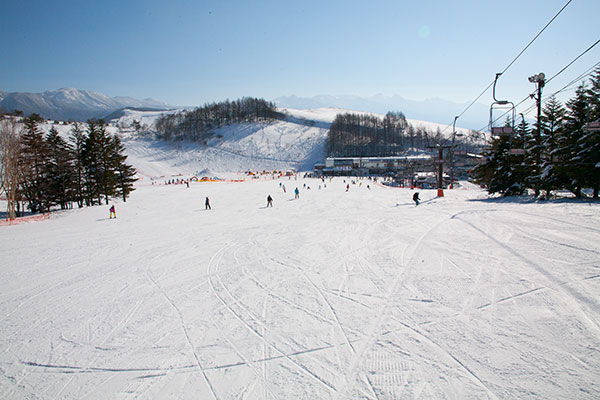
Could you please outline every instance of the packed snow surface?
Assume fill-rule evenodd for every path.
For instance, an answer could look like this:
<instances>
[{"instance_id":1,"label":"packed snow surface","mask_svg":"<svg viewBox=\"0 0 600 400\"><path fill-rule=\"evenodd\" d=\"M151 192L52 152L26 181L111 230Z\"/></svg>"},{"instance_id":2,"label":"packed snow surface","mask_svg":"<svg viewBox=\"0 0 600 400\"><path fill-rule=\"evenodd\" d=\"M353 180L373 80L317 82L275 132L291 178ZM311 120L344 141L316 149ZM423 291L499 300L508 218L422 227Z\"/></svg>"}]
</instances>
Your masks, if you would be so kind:
<instances>
[{"instance_id":1,"label":"packed snow surface","mask_svg":"<svg viewBox=\"0 0 600 400\"><path fill-rule=\"evenodd\" d=\"M437 199L435 191L420 190L422 205L414 206L411 189L387 188L362 179L347 190L343 177L325 181L289 178L255 179L243 183L225 182L195 183L189 185L153 185L145 178L126 203L116 202L117 219L109 219L108 205L54 213L49 220L0 228L0 397L8 399L106 399L128 398L161 399L483 399L596 399L600 397L600 216L597 202L535 202L488 199L482 189L468 184ZM205 197L209 196L213 210L204 210ZM266 208L267 194L274 198L274 207ZM299 187L300 197L294 200L294 188Z\"/></svg>"}]
</instances>

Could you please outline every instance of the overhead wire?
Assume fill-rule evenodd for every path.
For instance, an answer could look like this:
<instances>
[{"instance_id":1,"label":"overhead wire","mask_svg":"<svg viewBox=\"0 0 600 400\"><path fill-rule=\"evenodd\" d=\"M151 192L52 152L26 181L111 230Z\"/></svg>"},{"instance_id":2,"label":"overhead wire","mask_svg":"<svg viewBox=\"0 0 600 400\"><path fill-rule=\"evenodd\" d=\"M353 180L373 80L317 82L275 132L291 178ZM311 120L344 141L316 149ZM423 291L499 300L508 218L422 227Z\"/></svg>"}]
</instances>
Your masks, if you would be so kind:
<instances>
[{"instance_id":1,"label":"overhead wire","mask_svg":"<svg viewBox=\"0 0 600 400\"><path fill-rule=\"evenodd\" d=\"M579 59L593 48L600 43L600 39L599 39L576 57L564 67L547 80L546 80L545 84L547 84L565 71ZM568 87L572 85L577 81L584 78L593 72L596 67L600 66L600 61L588 69L582 74L573 80L558 91L552 94L544 97L546 99L552 96L562 92ZM535 95L532 93L527 95L524 99L517 103L514 107L515 109L520 105ZM492 125L508 114L509 110L492 121ZM488 123L487 125L477 130L477 131L481 131L485 129L490 125Z\"/></svg>"},{"instance_id":2,"label":"overhead wire","mask_svg":"<svg viewBox=\"0 0 600 400\"><path fill-rule=\"evenodd\" d=\"M531 45L547 28L563 11L573 0L568 0L563 6L550 20L520 52L517 55L504 69L500 74L504 74ZM493 85L495 81L494 80L465 108L456 118L457 119L466 113ZM443 134L454 122L447 125L442 131Z\"/></svg>"},{"instance_id":3,"label":"overhead wire","mask_svg":"<svg viewBox=\"0 0 600 400\"><path fill-rule=\"evenodd\" d=\"M565 85L560 89L550 94L544 95L542 102L546 102L551 97L568 90L572 89L574 86L579 84L579 81L587 77L593 73L596 68L600 67L600 61L590 67L585 72L581 74ZM535 109L535 105L532 105L523 111L523 114L527 114Z\"/></svg>"}]
</instances>

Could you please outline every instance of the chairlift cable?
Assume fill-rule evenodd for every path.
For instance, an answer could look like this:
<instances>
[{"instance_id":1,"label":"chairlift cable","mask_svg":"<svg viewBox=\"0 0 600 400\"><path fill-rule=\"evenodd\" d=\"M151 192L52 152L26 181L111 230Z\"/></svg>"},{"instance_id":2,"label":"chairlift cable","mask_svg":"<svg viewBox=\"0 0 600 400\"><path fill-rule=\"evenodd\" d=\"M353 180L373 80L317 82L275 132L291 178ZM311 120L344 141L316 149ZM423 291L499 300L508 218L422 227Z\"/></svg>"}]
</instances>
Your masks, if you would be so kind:
<instances>
[{"instance_id":1,"label":"chairlift cable","mask_svg":"<svg viewBox=\"0 0 600 400\"><path fill-rule=\"evenodd\" d=\"M591 50L594 47L599 43L600 43L600 39L599 39L578 56L562 69L557 73L546 81L546 85L548 83L563 72L581 57Z\"/></svg>"},{"instance_id":2,"label":"chairlift cable","mask_svg":"<svg viewBox=\"0 0 600 400\"><path fill-rule=\"evenodd\" d=\"M547 28L562 12L573 0L568 0L567 2L554 16L523 49L504 69L500 74L505 73L516 61L531 45ZM479 96L478 96L458 115L458 119L467 112L476 102L480 98L492 87L496 79L490 83ZM442 132L442 133L446 131L452 124L452 123L446 126Z\"/></svg>"},{"instance_id":3,"label":"chairlift cable","mask_svg":"<svg viewBox=\"0 0 600 400\"><path fill-rule=\"evenodd\" d=\"M598 62L589 68L562 88L555 92L544 97L544 101L545 100L552 96L562 92L569 88L573 84L591 74L596 67L600 66L600 62ZM556 77L565 70L571 65L578 59L590 50L600 42L600 39L591 46L572 61L547 81L545 82L548 83L552 79ZM531 98L531 94L528 94L525 98L516 104L515 103L515 108L516 108L526 101ZM534 104L523 111L523 115L529 113L535 106ZM492 122L494 123L498 121L506 115L507 115L509 111L507 111L501 115ZM488 124L477 131L482 131L490 125Z\"/></svg>"},{"instance_id":4,"label":"chairlift cable","mask_svg":"<svg viewBox=\"0 0 600 400\"><path fill-rule=\"evenodd\" d=\"M569 0L557 13L542 29L525 47L511 62L500 74L502 74L508 70L510 66L512 66L514 63L527 49L543 32L562 12L572 1L573 0Z\"/></svg>"}]
</instances>

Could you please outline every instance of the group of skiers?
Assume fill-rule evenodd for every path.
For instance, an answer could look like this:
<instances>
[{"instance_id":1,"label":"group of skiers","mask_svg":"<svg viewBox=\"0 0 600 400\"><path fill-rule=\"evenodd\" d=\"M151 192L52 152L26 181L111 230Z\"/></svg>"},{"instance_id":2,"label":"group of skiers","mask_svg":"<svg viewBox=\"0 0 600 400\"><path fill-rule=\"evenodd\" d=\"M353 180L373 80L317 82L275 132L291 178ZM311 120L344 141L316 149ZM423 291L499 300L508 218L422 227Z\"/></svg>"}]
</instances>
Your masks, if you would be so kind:
<instances>
[{"instance_id":1,"label":"group of skiers","mask_svg":"<svg viewBox=\"0 0 600 400\"><path fill-rule=\"evenodd\" d=\"M415 192L413 195L413 200L416 206L420 205L419 192ZM110 219L116 218L115 206L112 204L109 210L110 214ZM205 199L205 210L210 210L212 209L208 195ZM270 194L267 197L267 207L273 207L273 199ZM297 186L294 191L295 199L299 199L299 190ZM286 193L286 189L284 185L280 181L280 186L283 190L284 193ZM346 192L350 191L349 190L350 186L348 183L346 186ZM366 188L370 190L370 186L368 184ZM306 184L304 186L306 189Z\"/></svg>"}]
</instances>

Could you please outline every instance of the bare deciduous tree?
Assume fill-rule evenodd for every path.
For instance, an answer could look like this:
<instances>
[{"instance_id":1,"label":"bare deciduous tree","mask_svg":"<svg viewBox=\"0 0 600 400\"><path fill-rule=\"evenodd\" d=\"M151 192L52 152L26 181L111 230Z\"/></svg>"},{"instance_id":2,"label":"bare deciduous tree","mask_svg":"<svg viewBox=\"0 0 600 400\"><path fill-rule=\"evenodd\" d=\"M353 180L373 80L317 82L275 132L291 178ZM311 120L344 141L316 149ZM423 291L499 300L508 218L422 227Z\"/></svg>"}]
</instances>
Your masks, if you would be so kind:
<instances>
[{"instance_id":1,"label":"bare deciduous tree","mask_svg":"<svg viewBox=\"0 0 600 400\"><path fill-rule=\"evenodd\" d=\"M16 215L17 196L19 183L19 159L21 151L21 135L23 131L23 124L14 117L6 117L0 121L0 189L5 195L7 199L7 211L9 219L14 219Z\"/></svg>"}]
</instances>

